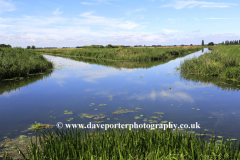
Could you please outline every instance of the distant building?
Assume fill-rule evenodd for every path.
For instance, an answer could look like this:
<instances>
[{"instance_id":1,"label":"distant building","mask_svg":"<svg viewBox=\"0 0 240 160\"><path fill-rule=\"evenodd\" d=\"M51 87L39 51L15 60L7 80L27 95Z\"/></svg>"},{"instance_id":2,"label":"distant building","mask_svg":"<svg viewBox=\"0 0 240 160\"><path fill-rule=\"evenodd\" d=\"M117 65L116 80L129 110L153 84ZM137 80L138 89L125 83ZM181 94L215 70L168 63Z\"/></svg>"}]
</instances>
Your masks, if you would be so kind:
<instances>
[{"instance_id":1,"label":"distant building","mask_svg":"<svg viewBox=\"0 0 240 160\"><path fill-rule=\"evenodd\" d=\"M43 49L43 47L35 47L35 49Z\"/></svg>"}]
</instances>

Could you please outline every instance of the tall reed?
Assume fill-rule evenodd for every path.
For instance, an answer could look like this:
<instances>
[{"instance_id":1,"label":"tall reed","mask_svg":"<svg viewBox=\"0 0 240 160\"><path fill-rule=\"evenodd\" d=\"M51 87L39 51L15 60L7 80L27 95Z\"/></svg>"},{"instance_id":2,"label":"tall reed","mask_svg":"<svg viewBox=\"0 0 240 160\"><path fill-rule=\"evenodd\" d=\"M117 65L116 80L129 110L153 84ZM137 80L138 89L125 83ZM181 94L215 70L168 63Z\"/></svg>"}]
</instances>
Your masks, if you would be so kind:
<instances>
[{"instance_id":1,"label":"tall reed","mask_svg":"<svg viewBox=\"0 0 240 160\"><path fill-rule=\"evenodd\" d=\"M197 58L196 57L191 59L186 60L180 64L181 72L183 74L196 74L204 76L218 76L222 78L228 78L233 79L240 80L240 46L233 46L219 45L210 53L206 53L202 55Z\"/></svg>"},{"instance_id":2,"label":"tall reed","mask_svg":"<svg viewBox=\"0 0 240 160\"><path fill-rule=\"evenodd\" d=\"M31 140L30 146L27 149L28 154L26 155L19 151L25 159L29 158L30 159L40 160L45 159L62 159L66 160L71 159L105 159L103 160L112 159L162 159L193 159L191 160L200 159L240 159L240 152L239 140L237 143L227 142L222 139L220 143L216 143L216 138L213 138L209 141L204 140L204 136L196 136L195 134L183 133L176 131L174 132L170 129L164 130L160 130L138 129L140 130L132 129L133 130L110 129L102 133L101 134L99 129L95 132L89 132L87 133L85 129L84 136L80 129L73 129L73 128L60 131L58 129L53 132L50 130L36 133L40 144Z\"/></svg>"},{"instance_id":3,"label":"tall reed","mask_svg":"<svg viewBox=\"0 0 240 160\"><path fill-rule=\"evenodd\" d=\"M32 74L46 71L47 70L53 68L53 63L44 58L40 53L37 53L33 50L29 50L21 48L0 48L0 80L7 79L7 78L20 77L29 76L27 75Z\"/></svg>"}]
</instances>

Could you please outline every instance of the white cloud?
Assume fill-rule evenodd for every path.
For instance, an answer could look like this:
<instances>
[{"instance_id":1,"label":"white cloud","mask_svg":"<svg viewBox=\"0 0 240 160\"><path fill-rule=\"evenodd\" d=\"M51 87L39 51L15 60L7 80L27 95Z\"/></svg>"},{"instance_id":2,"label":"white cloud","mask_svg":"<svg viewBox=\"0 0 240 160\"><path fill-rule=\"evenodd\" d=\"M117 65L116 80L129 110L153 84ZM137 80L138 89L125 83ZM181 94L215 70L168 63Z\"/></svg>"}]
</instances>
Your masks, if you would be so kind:
<instances>
[{"instance_id":1,"label":"white cloud","mask_svg":"<svg viewBox=\"0 0 240 160\"><path fill-rule=\"evenodd\" d=\"M181 9L186 7L187 8L191 8L199 6L199 7L212 8L223 8L230 7L232 5L236 5L238 4L230 3L218 3L214 2L198 1L192 0L186 1L182 1L176 0L178 1L174 1L174 3L172 3L165 5L160 6L163 7L172 7L176 9Z\"/></svg>"},{"instance_id":2,"label":"white cloud","mask_svg":"<svg viewBox=\"0 0 240 160\"><path fill-rule=\"evenodd\" d=\"M207 19L225 19L223 20L230 19L240 19L240 18L204 18Z\"/></svg>"},{"instance_id":3,"label":"white cloud","mask_svg":"<svg viewBox=\"0 0 240 160\"><path fill-rule=\"evenodd\" d=\"M93 3L85 2L81 2L81 4L86 5L97 5L99 3Z\"/></svg>"},{"instance_id":4,"label":"white cloud","mask_svg":"<svg viewBox=\"0 0 240 160\"><path fill-rule=\"evenodd\" d=\"M129 21L125 21L122 19L117 19L102 17L98 16L94 16L93 13L94 12L86 12L82 14L79 15L85 19L76 19L76 22L77 20L79 24L93 25L100 26L104 26L116 28L127 29L132 29L138 26L140 26L139 25L133 22Z\"/></svg>"},{"instance_id":5,"label":"white cloud","mask_svg":"<svg viewBox=\"0 0 240 160\"><path fill-rule=\"evenodd\" d=\"M173 30L163 29L163 30L166 34L173 33L182 32L178 30Z\"/></svg>"},{"instance_id":6,"label":"white cloud","mask_svg":"<svg viewBox=\"0 0 240 160\"><path fill-rule=\"evenodd\" d=\"M55 15L59 15L63 13L64 12L59 12L60 7L56 9L53 13Z\"/></svg>"},{"instance_id":7,"label":"white cloud","mask_svg":"<svg viewBox=\"0 0 240 160\"><path fill-rule=\"evenodd\" d=\"M6 11L11 11L15 10L15 7L13 3L5 1L6 0L0 0L0 13Z\"/></svg>"},{"instance_id":8,"label":"white cloud","mask_svg":"<svg viewBox=\"0 0 240 160\"><path fill-rule=\"evenodd\" d=\"M138 8L140 9L135 9L134 12L138 12L145 11L147 10L144 8Z\"/></svg>"}]
</instances>

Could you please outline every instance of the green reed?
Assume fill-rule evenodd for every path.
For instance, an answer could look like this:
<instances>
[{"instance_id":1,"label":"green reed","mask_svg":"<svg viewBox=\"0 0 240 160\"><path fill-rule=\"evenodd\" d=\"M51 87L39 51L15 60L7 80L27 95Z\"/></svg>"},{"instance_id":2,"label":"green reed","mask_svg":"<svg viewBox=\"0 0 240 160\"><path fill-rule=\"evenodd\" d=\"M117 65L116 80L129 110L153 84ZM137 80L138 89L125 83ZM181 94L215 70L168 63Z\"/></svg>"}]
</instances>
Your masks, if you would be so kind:
<instances>
[{"instance_id":1,"label":"green reed","mask_svg":"<svg viewBox=\"0 0 240 160\"><path fill-rule=\"evenodd\" d=\"M231 45L225 46L227 45L219 45L210 53L206 53L202 55L197 58L196 57L191 59L186 60L180 64L181 72L181 73L186 74L196 74L204 76L217 76L221 78L226 78L231 79L240 80L240 46L235 46Z\"/></svg>"},{"instance_id":2,"label":"green reed","mask_svg":"<svg viewBox=\"0 0 240 160\"><path fill-rule=\"evenodd\" d=\"M45 51L43 50L39 50L39 52L45 52L46 54L61 55L69 56L84 57L94 58L101 59L122 60L137 61L150 61L161 60L188 54L192 53L201 49L203 48L197 46L196 47L182 48L177 48L179 47L173 48L146 48L148 47L142 48L96 48L82 49L62 50L49 50Z\"/></svg>"},{"instance_id":3,"label":"green reed","mask_svg":"<svg viewBox=\"0 0 240 160\"><path fill-rule=\"evenodd\" d=\"M40 53L37 53L33 50L29 50L21 48L0 48L0 80L12 78L17 77L23 77L28 76L31 74L37 73L44 72L49 69L53 68L53 63L44 58Z\"/></svg>"},{"instance_id":4,"label":"green reed","mask_svg":"<svg viewBox=\"0 0 240 160\"><path fill-rule=\"evenodd\" d=\"M64 160L73 159L100 159L104 160L111 159L193 159L191 160L200 159L240 159L240 149L239 142L232 143L231 141L227 142L222 139L221 143L216 143L216 138L212 138L208 141L204 140L204 136L196 136L194 132L190 134L186 132L184 133L176 131L174 133L171 129L163 130L158 130L140 129L138 130L134 129L130 130L114 129L110 129L102 133L99 130L86 133L86 129L83 135L81 129L72 129L58 130L58 129L53 132L49 129L42 132L36 132L36 136L38 137L39 143L31 141L27 150L27 156L21 150L20 152L24 159L32 159L36 160L49 159L66 159Z\"/></svg>"}]
</instances>

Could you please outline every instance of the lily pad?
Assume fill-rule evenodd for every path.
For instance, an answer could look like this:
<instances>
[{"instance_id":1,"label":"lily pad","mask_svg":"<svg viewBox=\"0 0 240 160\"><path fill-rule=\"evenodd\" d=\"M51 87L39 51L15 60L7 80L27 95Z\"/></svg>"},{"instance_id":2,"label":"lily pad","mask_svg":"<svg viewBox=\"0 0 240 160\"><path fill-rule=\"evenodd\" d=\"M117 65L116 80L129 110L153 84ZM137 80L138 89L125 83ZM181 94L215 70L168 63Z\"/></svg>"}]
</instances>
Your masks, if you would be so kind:
<instances>
[{"instance_id":1,"label":"lily pad","mask_svg":"<svg viewBox=\"0 0 240 160\"><path fill-rule=\"evenodd\" d=\"M99 123L103 123L105 121L93 121L92 123L98 124Z\"/></svg>"},{"instance_id":2,"label":"lily pad","mask_svg":"<svg viewBox=\"0 0 240 160\"><path fill-rule=\"evenodd\" d=\"M73 118L70 118L66 121L70 121L74 119Z\"/></svg>"},{"instance_id":3,"label":"lily pad","mask_svg":"<svg viewBox=\"0 0 240 160\"><path fill-rule=\"evenodd\" d=\"M208 118L212 118L214 117L210 117Z\"/></svg>"},{"instance_id":4,"label":"lily pad","mask_svg":"<svg viewBox=\"0 0 240 160\"><path fill-rule=\"evenodd\" d=\"M121 109L123 110L118 110L112 113L113 114L120 114L132 112L135 112L135 110Z\"/></svg>"},{"instance_id":5,"label":"lily pad","mask_svg":"<svg viewBox=\"0 0 240 160\"><path fill-rule=\"evenodd\" d=\"M135 116L135 119L140 119L142 117Z\"/></svg>"},{"instance_id":6,"label":"lily pad","mask_svg":"<svg viewBox=\"0 0 240 160\"><path fill-rule=\"evenodd\" d=\"M111 97L115 97L112 95L108 96Z\"/></svg>"},{"instance_id":7,"label":"lily pad","mask_svg":"<svg viewBox=\"0 0 240 160\"><path fill-rule=\"evenodd\" d=\"M161 123L164 123L162 124L169 122L167 121L161 121Z\"/></svg>"},{"instance_id":8,"label":"lily pad","mask_svg":"<svg viewBox=\"0 0 240 160\"><path fill-rule=\"evenodd\" d=\"M195 110L199 110L201 109L197 109Z\"/></svg>"},{"instance_id":9,"label":"lily pad","mask_svg":"<svg viewBox=\"0 0 240 160\"><path fill-rule=\"evenodd\" d=\"M138 108L138 107L134 109L139 110L143 108Z\"/></svg>"},{"instance_id":10,"label":"lily pad","mask_svg":"<svg viewBox=\"0 0 240 160\"><path fill-rule=\"evenodd\" d=\"M108 104L99 104L99 106L103 106Z\"/></svg>"},{"instance_id":11,"label":"lily pad","mask_svg":"<svg viewBox=\"0 0 240 160\"><path fill-rule=\"evenodd\" d=\"M69 113L67 109L66 111L65 109L64 114L73 114L71 110Z\"/></svg>"},{"instance_id":12,"label":"lily pad","mask_svg":"<svg viewBox=\"0 0 240 160\"><path fill-rule=\"evenodd\" d=\"M160 114L165 114L162 112L155 112L153 113Z\"/></svg>"},{"instance_id":13,"label":"lily pad","mask_svg":"<svg viewBox=\"0 0 240 160\"><path fill-rule=\"evenodd\" d=\"M216 136L219 138L223 138L223 136Z\"/></svg>"},{"instance_id":14,"label":"lily pad","mask_svg":"<svg viewBox=\"0 0 240 160\"><path fill-rule=\"evenodd\" d=\"M146 118L145 117L143 121L147 122L149 120Z\"/></svg>"}]
</instances>

